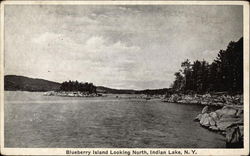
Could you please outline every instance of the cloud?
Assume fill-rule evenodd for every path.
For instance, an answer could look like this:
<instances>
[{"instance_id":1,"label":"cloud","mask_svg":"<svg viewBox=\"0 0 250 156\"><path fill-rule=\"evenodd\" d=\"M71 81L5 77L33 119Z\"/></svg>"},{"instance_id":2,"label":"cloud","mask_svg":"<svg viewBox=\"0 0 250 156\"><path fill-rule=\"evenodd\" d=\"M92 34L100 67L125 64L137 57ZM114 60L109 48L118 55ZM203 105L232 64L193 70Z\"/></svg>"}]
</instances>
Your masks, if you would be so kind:
<instances>
[{"instance_id":1,"label":"cloud","mask_svg":"<svg viewBox=\"0 0 250 156\"><path fill-rule=\"evenodd\" d=\"M46 32L41 34L40 34L31 39L31 44L36 47L36 51L33 51L29 54L39 54L40 57L46 59L43 57L50 56L51 56L55 58L66 59L77 59L77 55L81 52L81 48L82 46L74 41L73 39L69 37L64 34L60 34L51 32Z\"/></svg>"},{"instance_id":2,"label":"cloud","mask_svg":"<svg viewBox=\"0 0 250 156\"><path fill-rule=\"evenodd\" d=\"M118 60L122 58L125 59L132 59L133 54L134 55L137 55L141 48L137 46L129 46L119 40L113 43L112 43L107 39L104 38L100 36L93 36L87 40L83 48L86 51L88 51L89 56L94 59L98 54L98 57L102 57L104 60L109 59L113 61L116 61L118 58ZM129 60L125 60L123 61L127 61Z\"/></svg>"},{"instance_id":3,"label":"cloud","mask_svg":"<svg viewBox=\"0 0 250 156\"><path fill-rule=\"evenodd\" d=\"M64 81L70 79L93 82L98 85L117 86L120 88L155 88L167 87L174 79L174 72L178 70L182 61L188 58L191 62L197 59L204 59L210 61L214 59L220 49L225 49L228 43L233 40L238 40L242 35L242 6L188 6L182 5L178 6L168 5L133 5L129 6L119 5L20 5L11 5L5 7L5 70L6 74L16 74L43 78L56 81Z\"/></svg>"},{"instance_id":4,"label":"cloud","mask_svg":"<svg viewBox=\"0 0 250 156\"><path fill-rule=\"evenodd\" d=\"M50 32L46 32L35 37L31 41L39 50L34 53L33 58L35 55L40 56L38 62L47 62L47 68L51 67L58 71L62 71L66 72L73 71L79 67L81 67L81 73L100 73L104 79L113 79L109 77L117 77L117 72L119 72L119 76L125 79L138 63L139 61L137 56L142 54L140 47L136 46L130 46L120 41L113 42L108 39L101 36L92 36L86 40L81 44L77 42L73 39L62 34L58 34ZM53 60L50 59L53 58Z\"/></svg>"},{"instance_id":5,"label":"cloud","mask_svg":"<svg viewBox=\"0 0 250 156\"><path fill-rule=\"evenodd\" d=\"M66 43L64 42L71 43L72 43L72 40L69 38L68 38L62 34L58 34L50 32L47 32L43 33L37 36L30 40L33 42L37 44L42 44L43 46L43 44L56 42L58 45L58 42L61 42L61 44Z\"/></svg>"},{"instance_id":6,"label":"cloud","mask_svg":"<svg viewBox=\"0 0 250 156\"><path fill-rule=\"evenodd\" d=\"M92 61L115 62L119 61L120 64L124 63L128 63L131 61L133 61L134 55L138 55L138 52L140 52L140 47L136 46L129 46L119 40L113 43L108 40L108 39L101 36L93 36L86 41L84 46L82 47L83 51L87 52L87 54ZM98 60L95 58L99 58Z\"/></svg>"}]
</instances>

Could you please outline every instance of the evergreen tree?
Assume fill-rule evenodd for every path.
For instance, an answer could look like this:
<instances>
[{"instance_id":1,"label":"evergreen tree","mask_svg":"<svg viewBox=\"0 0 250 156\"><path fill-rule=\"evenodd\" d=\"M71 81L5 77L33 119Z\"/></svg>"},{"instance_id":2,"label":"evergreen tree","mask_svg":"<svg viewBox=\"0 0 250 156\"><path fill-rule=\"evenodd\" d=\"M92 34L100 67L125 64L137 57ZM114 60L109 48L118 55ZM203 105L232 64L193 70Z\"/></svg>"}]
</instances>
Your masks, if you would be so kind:
<instances>
[{"instance_id":1,"label":"evergreen tree","mask_svg":"<svg viewBox=\"0 0 250 156\"><path fill-rule=\"evenodd\" d=\"M81 83L80 81L80 83L77 81L73 81L69 80L68 82L66 81L61 84L60 89L62 91L76 91L85 92L92 93L96 93L96 86L93 85L93 83Z\"/></svg>"},{"instance_id":2,"label":"evergreen tree","mask_svg":"<svg viewBox=\"0 0 250 156\"><path fill-rule=\"evenodd\" d=\"M207 92L216 91L216 92L220 91L232 93L240 92L241 94L243 91L243 37L239 41L235 42L230 42L228 45L226 50L220 50L216 59L210 64L204 60L203 61L195 60L192 65L188 59L181 63L182 70L176 73L175 74L175 80L171 88L176 91L189 92L203 93Z\"/></svg>"}]
</instances>

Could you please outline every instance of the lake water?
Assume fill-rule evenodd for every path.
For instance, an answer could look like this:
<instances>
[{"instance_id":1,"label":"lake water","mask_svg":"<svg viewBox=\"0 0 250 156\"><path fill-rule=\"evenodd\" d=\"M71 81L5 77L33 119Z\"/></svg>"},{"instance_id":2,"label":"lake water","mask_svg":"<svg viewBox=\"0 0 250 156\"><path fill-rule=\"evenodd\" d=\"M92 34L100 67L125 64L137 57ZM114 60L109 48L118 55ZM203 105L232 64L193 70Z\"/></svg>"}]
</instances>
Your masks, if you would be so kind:
<instances>
[{"instance_id":1,"label":"lake water","mask_svg":"<svg viewBox=\"0 0 250 156\"><path fill-rule=\"evenodd\" d=\"M225 138L221 135L203 128L198 123L193 121L196 115L201 112L203 106L193 105L187 105L161 102L160 100L150 100L130 98L125 95L121 98L117 98L113 95L105 97L84 98L78 97L69 97L43 96L43 93L27 92L7 92L5 94L5 147L44 147L56 147L61 148L65 147L78 148L112 148L121 148L125 147L140 148L221 148L225 147Z\"/></svg>"}]
</instances>

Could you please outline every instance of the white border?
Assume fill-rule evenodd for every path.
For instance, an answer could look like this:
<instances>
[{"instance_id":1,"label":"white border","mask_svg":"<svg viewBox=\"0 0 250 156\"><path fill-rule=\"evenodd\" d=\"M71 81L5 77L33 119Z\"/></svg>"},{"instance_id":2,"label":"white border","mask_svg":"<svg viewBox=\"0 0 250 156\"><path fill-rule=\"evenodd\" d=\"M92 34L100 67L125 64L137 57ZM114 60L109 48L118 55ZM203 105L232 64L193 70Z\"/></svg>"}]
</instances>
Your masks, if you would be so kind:
<instances>
[{"instance_id":1,"label":"white border","mask_svg":"<svg viewBox=\"0 0 250 156\"><path fill-rule=\"evenodd\" d=\"M218 148L214 149L202 148L192 148L198 151L196 155L249 155L249 106L248 108L249 101L249 3L245 1L5 1L1 3L1 50L0 61L1 65L0 72L0 83L1 117L1 154L6 155L66 155L66 150L80 150L78 151L87 150L97 150L97 148L4 148L4 87L3 83L4 77L4 39L4 6L7 5L243 5L244 31L243 35L244 41L244 149L236 149ZM149 152L150 148L108 148L114 150L127 150L132 152L132 150L145 150ZM183 152L187 149L189 151L193 149L187 148L166 148L168 149L161 148L151 148L153 150L172 150L176 149ZM108 149L106 148L98 148L99 150L103 150Z\"/></svg>"},{"instance_id":2,"label":"white border","mask_svg":"<svg viewBox=\"0 0 250 156\"><path fill-rule=\"evenodd\" d=\"M2 5L16 5L14 4L21 5L65 5L246 5L246 6L250 4L246 1L136 1L138 0L130 1L104 1L106 0L102 1L78 1L46 1L40 0L42 1L37 0L23 1L13 1L9 0L11 1L4 1L3 0Z\"/></svg>"}]
</instances>

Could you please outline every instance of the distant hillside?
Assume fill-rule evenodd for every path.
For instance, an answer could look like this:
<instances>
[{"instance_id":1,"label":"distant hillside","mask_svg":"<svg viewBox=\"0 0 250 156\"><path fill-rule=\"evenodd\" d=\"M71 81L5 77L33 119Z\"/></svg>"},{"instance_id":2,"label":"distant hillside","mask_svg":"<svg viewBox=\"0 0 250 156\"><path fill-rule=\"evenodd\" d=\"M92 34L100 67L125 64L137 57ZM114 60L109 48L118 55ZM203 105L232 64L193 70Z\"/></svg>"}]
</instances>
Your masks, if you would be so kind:
<instances>
[{"instance_id":1,"label":"distant hillside","mask_svg":"<svg viewBox=\"0 0 250 156\"><path fill-rule=\"evenodd\" d=\"M148 89L144 90L136 91L136 94L141 94L156 95L163 95L170 92L170 89L168 88L164 88L162 89Z\"/></svg>"},{"instance_id":2,"label":"distant hillside","mask_svg":"<svg viewBox=\"0 0 250 156\"><path fill-rule=\"evenodd\" d=\"M135 94L136 91L134 90L118 89L114 89L106 87L101 86L97 86L97 92L102 93L118 94Z\"/></svg>"},{"instance_id":3,"label":"distant hillside","mask_svg":"<svg viewBox=\"0 0 250 156\"><path fill-rule=\"evenodd\" d=\"M42 79L31 78L22 76L12 75L6 75L4 78L4 89L10 91L18 91L16 90L25 91L55 91L60 89L61 83L59 83ZM165 94L170 90L166 88L162 89L152 89L142 90L118 89L114 89L102 86L97 86L96 92L100 93L119 94Z\"/></svg>"},{"instance_id":4,"label":"distant hillside","mask_svg":"<svg viewBox=\"0 0 250 156\"><path fill-rule=\"evenodd\" d=\"M154 89L138 90L134 90L118 89L114 89L101 86L98 86L97 88L97 92L104 93L119 94L147 94L152 95L156 94L154 95L159 94L157 95L161 94L161 95L165 94L170 91L168 88L158 89Z\"/></svg>"},{"instance_id":5,"label":"distant hillside","mask_svg":"<svg viewBox=\"0 0 250 156\"><path fill-rule=\"evenodd\" d=\"M4 78L4 88L5 90L14 91L18 90L23 91L50 91L59 89L59 88L61 84L59 83L46 80L42 79L36 79L22 76L10 75L6 75Z\"/></svg>"}]
</instances>

